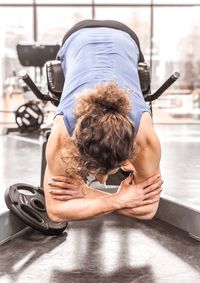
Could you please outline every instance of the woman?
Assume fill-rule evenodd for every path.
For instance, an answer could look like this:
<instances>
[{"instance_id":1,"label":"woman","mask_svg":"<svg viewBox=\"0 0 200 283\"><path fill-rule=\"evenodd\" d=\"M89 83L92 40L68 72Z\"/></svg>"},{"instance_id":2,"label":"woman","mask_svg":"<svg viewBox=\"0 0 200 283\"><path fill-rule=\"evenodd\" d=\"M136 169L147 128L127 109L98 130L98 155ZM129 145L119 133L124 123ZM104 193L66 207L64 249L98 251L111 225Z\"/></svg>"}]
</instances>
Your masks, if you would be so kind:
<instances>
[{"instance_id":1,"label":"woman","mask_svg":"<svg viewBox=\"0 0 200 283\"><path fill-rule=\"evenodd\" d=\"M114 212L141 219L151 219L155 214L158 207L162 183L160 175L160 144L153 128L150 110L145 102L141 91L137 68L138 62L143 60L137 36L126 26L118 22L110 21L96 21L90 20L79 23L70 30L64 38L64 42L59 54L65 78L65 82L60 102L57 109L52 131L48 141L46 154L47 162L44 184L47 211L51 219L55 221L80 220ZM91 188L86 185L87 176L94 175L99 182L105 183L109 175L114 173L121 167L134 173L122 182L117 193L112 195Z\"/></svg>"}]
</instances>

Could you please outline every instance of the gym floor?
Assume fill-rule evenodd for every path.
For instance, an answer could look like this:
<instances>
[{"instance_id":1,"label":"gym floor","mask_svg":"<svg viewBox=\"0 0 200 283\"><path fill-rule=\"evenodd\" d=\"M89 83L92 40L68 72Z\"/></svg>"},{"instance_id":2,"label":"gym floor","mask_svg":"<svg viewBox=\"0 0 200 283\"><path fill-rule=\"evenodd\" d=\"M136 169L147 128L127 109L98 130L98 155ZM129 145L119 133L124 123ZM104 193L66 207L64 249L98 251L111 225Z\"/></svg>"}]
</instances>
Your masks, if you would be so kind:
<instances>
[{"instance_id":1,"label":"gym floor","mask_svg":"<svg viewBox=\"0 0 200 283\"><path fill-rule=\"evenodd\" d=\"M53 282L64 283L83 282L87 283L102 282L118 282L128 283L132 282L151 283L174 283L178 282L187 283L200 283L200 242L189 237L187 233L155 218L150 221L138 221L127 217L119 216L113 214L95 219L84 221L70 222L66 230L62 235L57 237L45 236L40 233L30 229L20 236L0 246L0 282L5 283L14 282L18 283L37 282L49 283ZM178 199L179 202L186 203L200 210L200 182L199 177L200 125L155 125L157 131L161 141L163 158L161 165L163 178L165 182L163 186L164 193ZM4 196L5 189L13 183L22 182L38 186L40 178L41 142L36 136L10 134L6 136L0 136L0 152L1 160L0 181L1 185L0 198L0 212L5 211Z\"/></svg>"}]
</instances>

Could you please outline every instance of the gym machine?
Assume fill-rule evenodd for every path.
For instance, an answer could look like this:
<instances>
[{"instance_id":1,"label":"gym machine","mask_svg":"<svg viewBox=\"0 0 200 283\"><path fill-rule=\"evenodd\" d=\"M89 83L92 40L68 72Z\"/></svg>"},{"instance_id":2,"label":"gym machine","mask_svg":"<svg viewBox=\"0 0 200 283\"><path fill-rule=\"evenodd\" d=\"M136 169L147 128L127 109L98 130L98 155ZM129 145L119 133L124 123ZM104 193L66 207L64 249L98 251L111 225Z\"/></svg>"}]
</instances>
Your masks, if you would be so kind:
<instances>
[{"instance_id":1,"label":"gym machine","mask_svg":"<svg viewBox=\"0 0 200 283\"><path fill-rule=\"evenodd\" d=\"M60 45L56 44L57 45L43 45L34 43L36 44L18 44L16 47L18 57L20 64L24 67L34 67L35 76L34 80L38 88L40 90L42 86L43 76L43 70L46 62L50 60L54 60L56 58ZM44 109L45 105L41 99L37 100L33 97L35 99L28 99L28 101L20 106L14 111L4 110L0 110L2 112L10 113L15 115L15 120L17 127L10 128L6 128L3 130L3 134L8 134L12 132L29 133L39 130L44 121L44 117L45 113ZM19 85L23 92L25 98L27 97L26 93L30 90L27 84L19 84ZM22 81L19 76L18 81Z\"/></svg>"},{"instance_id":2,"label":"gym machine","mask_svg":"<svg viewBox=\"0 0 200 283\"><path fill-rule=\"evenodd\" d=\"M44 171L46 166L45 153L46 144L49 136L49 131L47 131L43 145L42 153L41 172L41 179L39 187L35 187L28 184L19 183L11 186L6 190L5 197L5 202L10 210L2 215L0 215L0 223L3 228L0 234L0 244L5 242L15 236L29 227L29 226L47 235L57 235L63 232L67 226L68 222L54 223L49 220L46 212L45 205L43 186ZM20 76L39 100L46 101L51 101L56 107L59 103L64 83L64 77L61 66L61 62L57 60L46 62L47 83L49 92L44 94L37 86L30 77L26 71L21 71ZM176 81L179 77L179 73L176 72L170 76L158 90L153 94L150 93L150 71L148 65L144 62L138 64L138 70L142 92L144 96L145 101L150 103L160 97L164 91ZM120 183L125 177L123 172L119 170L119 172L109 178L107 190L115 191ZM161 201L163 207L163 201Z\"/></svg>"}]
</instances>

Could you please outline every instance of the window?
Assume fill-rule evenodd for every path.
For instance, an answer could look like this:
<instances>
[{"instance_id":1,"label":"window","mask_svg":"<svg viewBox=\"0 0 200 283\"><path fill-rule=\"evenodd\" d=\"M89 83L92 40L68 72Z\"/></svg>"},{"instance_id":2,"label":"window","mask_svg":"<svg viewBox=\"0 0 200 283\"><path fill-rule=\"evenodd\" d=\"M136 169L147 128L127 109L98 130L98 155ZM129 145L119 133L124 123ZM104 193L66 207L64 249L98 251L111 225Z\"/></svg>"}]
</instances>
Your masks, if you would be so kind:
<instances>
[{"instance_id":1,"label":"window","mask_svg":"<svg viewBox=\"0 0 200 283\"><path fill-rule=\"evenodd\" d=\"M17 55L16 48L17 43L23 42L32 41L33 37L32 28L32 8L18 7L13 8L1 7L0 12L0 69L2 73L0 75L1 85L5 80L6 78L12 75L12 70L19 71L20 65Z\"/></svg>"},{"instance_id":2,"label":"window","mask_svg":"<svg viewBox=\"0 0 200 283\"><path fill-rule=\"evenodd\" d=\"M0 0L0 4L7 4L5 5L12 4L18 4L16 5L20 4L18 5L27 4L32 4L33 2L33 0Z\"/></svg>"},{"instance_id":3,"label":"window","mask_svg":"<svg viewBox=\"0 0 200 283\"><path fill-rule=\"evenodd\" d=\"M95 4L111 4L113 5L120 4L124 5L129 4L131 5L132 3L132 5L137 4L141 5L144 4L150 4L151 0L123 0L125 1L121 0L95 0Z\"/></svg>"},{"instance_id":4,"label":"window","mask_svg":"<svg viewBox=\"0 0 200 283\"><path fill-rule=\"evenodd\" d=\"M199 19L200 7L154 7L154 30L152 56L153 61L152 78L152 91L156 90L173 72L178 71L181 75L179 79L162 95L160 99L155 102L155 105L164 111L170 115L163 115L167 121L178 121L177 119L187 117L190 121L199 117L200 97L200 57L199 49L200 43L200 26ZM154 121L160 121L160 117L155 118L154 114Z\"/></svg>"},{"instance_id":5,"label":"window","mask_svg":"<svg viewBox=\"0 0 200 283\"><path fill-rule=\"evenodd\" d=\"M153 76L154 85L157 87L163 80L163 78L169 75L174 71L180 71L182 77L174 84L181 89L192 90L196 83L200 84L200 55L199 51L200 41L200 24L199 19L200 7L190 8L186 7L172 8L168 8L154 8L154 34L153 41L154 45L153 62L154 69Z\"/></svg>"},{"instance_id":6,"label":"window","mask_svg":"<svg viewBox=\"0 0 200 283\"><path fill-rule=\"evenodd\" d=\"M55 5L61 4L72 5L77 4L81 5L88 4L92 4L92 0L36 0L36 4L57 4Z\"/></svg>"},{"instance_id":7,"label":"window","mask_svg":"<svg viewBox=\"0 0 200 283\"><path fill-rule=\"evenodd\" d=\"M44 43L53 44L57 44L57 43L61 44L63 36L67 31L69 29L76 23L82 20L87 19L91 19L92 16L90 7L79 7L77 10L77 7L66 7L62 8L58 7L37 7L37 23L38 41Z\"/></svg>"},{"instance_id":8,"label":"window","mask_svg":"<svg viewBox=\"0 0 200 283\"><path fill-rule=\"evenodd\" d=\"M183 4L187 5L187 4L191 5L196 4L200 4L200 0L153 0L153 4L161 4L166 5L164 4L180 5L185 5Z\"/></svg>"}]
</instances>

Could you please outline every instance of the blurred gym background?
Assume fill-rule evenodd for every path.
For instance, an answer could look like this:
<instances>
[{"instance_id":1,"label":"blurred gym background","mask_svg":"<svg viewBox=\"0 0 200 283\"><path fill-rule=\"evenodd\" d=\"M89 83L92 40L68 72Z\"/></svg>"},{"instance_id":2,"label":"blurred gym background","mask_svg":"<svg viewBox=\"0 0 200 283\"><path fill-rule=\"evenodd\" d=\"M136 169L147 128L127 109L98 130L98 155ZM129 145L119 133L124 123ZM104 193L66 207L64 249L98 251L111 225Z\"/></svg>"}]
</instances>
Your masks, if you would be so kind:
<instances>
[{"instance_id":1,"label":"blurred gym background","mask_svg":"<svg viewBox=\"0 0 200 283\"><path fill-rule=\"evenodd\" d=\"M15 110L24 100L22 93L24 91L19 82L18 73L22 66L20 63L16 48L18 44L25 44L60 45L63 36L70 27L77 22L86 19L109 19L118 20L126 24L134 30L138 34L146 61L151 65L151 84L152 92L157 89L172 72L176 71L180 72L181 77L173 86L169 88L161 98L154 103L154 123L198 123L200 115L200 55L199 51L200 39L200 24L199 20L200 6L199 0L116 0L77 0L73 1L67 0L0 0L0 109ZM0 112L0 123L1 127L9 122L14 124L14 116L8 113ZM28 73L34 72L34 68L28 67Z\"/></svg>"},{"instance_id":2,"label":"blurred gym background","mask_svg":"<svg viewBox=\"0 0 200 283\"><path fill-rule=\"evenodd\" d=\"M1 283L20 282L38 282L38 274L42 283L61 282L124 282L161 283L170 282L195 283L200 282L200 263L199 259L200 249L200 180L199 176L200 168L199 156L200 148L200 33L200 0L0 0L0 187L0 279ZM164 181L160 204L156 217L151 221L139 221L116 215L111 215L92 220L71 222L63 235L56 237L48 237L32 231L15 238L28 227L24 224L20 224L6 206L4 196L6 189L14 183L27 183L36 187L40 185L42 148L45 128L51 127L55 107L52 103L38 100L21 79L19 72L24 68L43 93L47 93L47 84L45 68L45 61L55 59L65 33L76 23L85 19L112 19L126 24L137 33L145 59L151 70L151 93L155 92L174 72L180 72L180 78L156 100L152 102L154 124L160 140L162 149L161 170Z\"/></svg>"}]
</instances>

